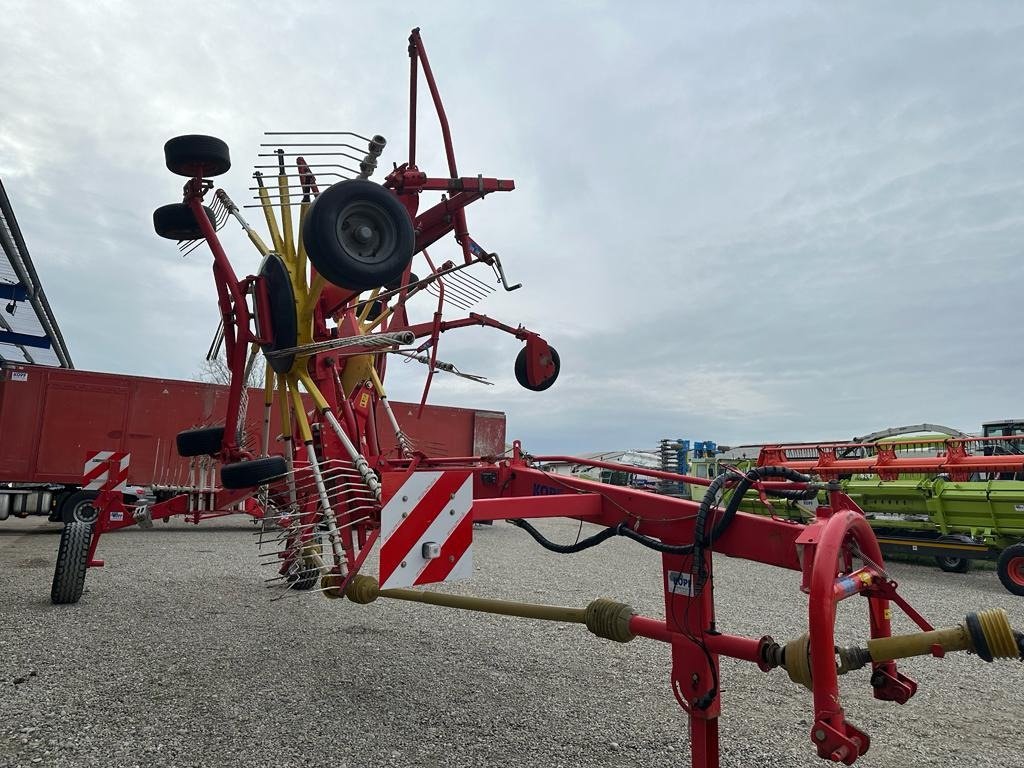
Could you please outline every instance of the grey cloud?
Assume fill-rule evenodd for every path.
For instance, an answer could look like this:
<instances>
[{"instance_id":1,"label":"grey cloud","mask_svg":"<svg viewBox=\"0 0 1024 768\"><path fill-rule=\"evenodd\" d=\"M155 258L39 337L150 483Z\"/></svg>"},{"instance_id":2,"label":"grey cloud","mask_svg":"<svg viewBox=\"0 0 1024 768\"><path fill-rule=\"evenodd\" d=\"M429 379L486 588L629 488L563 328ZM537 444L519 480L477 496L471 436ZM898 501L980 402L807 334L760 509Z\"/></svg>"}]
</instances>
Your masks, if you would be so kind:
<instances>
[{"instance_id":1,"label":"grey cloud","mask_svg":"<svg viewBox=\"0 0 1024 768\"><path fill-rule=\"evenodd\" d=\"M391 139L385 161L404 159L408 28L420 23L451 121L462 171L515 178L517 191L491 197L470 209L470 229L526 288L486 299L479 311L541 330L563 356L563 377L548 393L525 393L511 378L517 342L483 331L443 336L440 356L496 382L490 389L437 375L434 401L507 410L511 431L537 452L649 446L664 435L735 441L846 437L899 422L938 421L969 430L985 419L1020 415L1015 383L1023 369L1019 304L1024 201L1024 97L1019 89L1024 12L1012 5L907 3L830 6L792 2L769 5L669 4L438 4L367 7L321 3L280 11L274 4L112 4L102 13L92 4L4 3L14 34L0 54L5 119L0 127L0 169L76 361L82 367L188 377L196 371L217 319L207 257L200 251L184 260L150 232L149 213L179 195L180 183L162 168L161 143L176 132L213 132L231 143L236 166L222 181L236 199L243 198L261 130L298 127L379 131ZM395 397L418 398L423 366L396 364L389 379ZM443 158L433 126L422 131L421 166L440 173ZM252 248L233 230L224 238L241 272L256 265ZM431 250L441 260L455 254L449 243Z\"/></svg>"}]
</instances>

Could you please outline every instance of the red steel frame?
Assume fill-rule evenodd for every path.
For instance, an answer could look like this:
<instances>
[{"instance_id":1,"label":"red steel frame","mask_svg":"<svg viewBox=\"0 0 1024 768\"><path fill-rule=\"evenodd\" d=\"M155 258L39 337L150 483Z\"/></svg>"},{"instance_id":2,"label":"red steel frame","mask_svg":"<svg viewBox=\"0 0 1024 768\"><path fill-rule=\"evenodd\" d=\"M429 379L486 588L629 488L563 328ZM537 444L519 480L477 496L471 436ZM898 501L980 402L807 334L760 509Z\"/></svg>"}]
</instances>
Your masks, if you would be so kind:
<instances>
[{"instance_id":1,"label":"red steel frame","mask_svg":"<svg viewBox=\"0 0 1024 768\"><path fill-rule=\"evenodd\" d=\"M839 443L777 445L763 446L758 458L758 466L786 466L803 473L812 473L826 480L836 479L849 474L877 474L881 480L895 480L902 474L931 474L948 473L953 481L966 482L974 472L1024 472L1024 456L1019 454L1007 455L977 455L971 453L971 447L995 446L1009 439L1005 437L969 437L969 438L913 439L860 444ZM897 450L906 445L917 447L934 447L938 454L933 456L899 456ZM844 457L841 453L862 449L871 455L854 458ZM817 454L816 458L790 457L791 453L799 452L804 453L813 449Z\"/></svg>"},{"instance_id":2,"label":"red steel frame","mask_svg":"<svg viewBox=\"0 0 1024 768\"><path fill-rule=\"evenodd\" d=\"M890 600L895 600L925 632L933 627L896 594L896 584L883 573L881 550L868 523L853 501L839 490L829 491L830 504L818 506L815 519L809 526L741 512L713 547L715 552L803 573L802 590L809 595L808 622L813 680L814 722L810 734L820 757L851 764L870 747L870 737L846 720L841 706L835 657L834 620L836 603L859 593L869 599L870 637L890 637ZM525 457L516 441L511 458L494 463L480 459L408 462L404 472L384 472L385 488L398 488L410 472L454 468L474 474L473 518L477 521L563 517L608 527L627 525L634 531L673 546L692 543L699 503L571 477L553 476L533 463L570 458L573 463L620 469L697 485L709 485L706 479L571 457L551 456ZM715 622L711 552L704 554L709 579L704 589L691 597L671 587L671 572L688 572L692 567L689 555L663 554L662 565L666 619L634 616L629 625L634 634L670 644L672 660L671 685L678 702L688 714L693 768L714 768L719 765L718 722L720 707L718 658L725 656L757 664L764 671L771 669L764 654L772 637L745 637L719 632ZM895 662L873 664L872 684L875 698L904 703L916 692L916 683L898 672ZM800 483L758 483L758 490L802 487ZM868 565L854 571L852 543Z\"/></svg>"}]
</instances>

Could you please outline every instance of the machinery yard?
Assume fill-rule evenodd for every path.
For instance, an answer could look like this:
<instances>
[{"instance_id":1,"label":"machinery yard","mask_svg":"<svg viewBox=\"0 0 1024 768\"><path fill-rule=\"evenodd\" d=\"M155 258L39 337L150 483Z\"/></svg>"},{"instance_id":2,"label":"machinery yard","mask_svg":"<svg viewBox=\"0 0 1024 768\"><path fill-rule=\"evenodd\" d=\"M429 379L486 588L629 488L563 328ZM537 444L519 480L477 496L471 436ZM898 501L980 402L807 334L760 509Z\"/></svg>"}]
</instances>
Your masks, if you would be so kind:
<instances>
[{"instance_id":1,"label":"machinery yard","mask_svg":"<svg viewBox=\"0 0 1024 768\"><path fill-rule=\"evenodd\" d=\"M303 53L287 95L272 56L232 61L249 13L231 30L177 11L173 23L129 4L110 10L110 39L140 54L113 77L102 37L50 43L51 17L25 3L20 47L43 34L62 59L27 71L35 91L5 77L0 96L20 114L0 142L0 266L0 768L319 768L824 766L1024 768L1024 422L1019 411L1021 265L1024 189L985 128L1001 124L1016 162L1024 98L1006 84L1024 49L990 20L983 45L951 13L927 29L913 16L921 60L955 61L966 50L1011 56L1003 68L957 67L993 90L968 82L963 103L943 102L952 77L933 62L905 83L897 76L915 36L884 38L896 65L862 45L899 24L854 27L817 10L839 37L790 32L814 14L709 15L735 35L723 46L685 10L659 30L672 9L571 8L548 29L532 11L504 25L456 6L433 9L432 51L402 12L336 46L333 3L274 24L274 51ZM103 159L103 185L88 191L82 228L57 192L47 150L13 163L34 138ZM77 369L27 246L41 231L52 240L43 262L87 363L121 370ZM112 110L107 150L69 141L105 107ZM900 424L847 440L819 438L861 420ZM52 119L66 87L89 102L79 117ZM650 445L655 430L691 436L661 439L657 449L591 452L596 445ZM251 76L274 104L259 112L245 94ZM187 42L152 51L138 29ZM74 233L74 253L51 247L62 226ZM27 201L32 231L18 223L11 198ZM915 165L925 159L951 178L944 186ZM107 275L100 291L75 269ZM875 155L895 125L895 152ZM75 62L98 54L102 76ZM604 151L580 139L605 130ZM950 363L927 367L909 348Z\"/></svg>"},{"instance_id":2,"label":"machinery yard","mask_svg":"<svg viewBox=\"0 0 1024 768\"><path fill-rule=\"evenodd\" d=\"M273 591L253 588L266 574L256 564L252 523L236 518L196 528L175 522L151 531L131 530L104 539L105 552L117 567L92 572L82 604L73 610L54 610L47 591L59 527L33 520L9 521L0 531L0 565L6 577L0 616L18 616L17 631L0 635L0 766L202 767L235 764L237 744L246 744L248 765L281 768L329 764L339 766L664 766L685 764L690 756L685 717L668 692L664 646L641 638L624 645L597 639L581 627L399 603L339 607L312 593L270 603ZM980 768L1011 768L1021 765L1020 692L1024 686L1024 664L991 664L954 654L939 664L931 659L905 661L903 667L928 682L904 707L881 709L866 687L846 682L843 698L851 719L870 728L875 742L862 764L911 768L971 764ZM567 558L545 552L514 527L500 524L476 532L480 566L471 582L445 589L578 606L601 594L621 598L646 614L661 611L657 555L623 540ZM722 764L790 767L823 765L807 748L806 733L813 717L809 693L790 682L780 669L766 674L748 664L723 660ZM802 631L807 616L799 601L772 597L798 594L798 574L717 555L716 591L720 593L720 625L731 632L787 638ZM986 571L950 576L930 567L890 563L889 570L910 600L939 625L962 620L961 606L1009 608L1014 625L1024 624L1024 612ZM556 540L573 540L579 526L563 521L543 526ZM862 606L843 604L849 626Z\"/></svg>"}]
</instances>

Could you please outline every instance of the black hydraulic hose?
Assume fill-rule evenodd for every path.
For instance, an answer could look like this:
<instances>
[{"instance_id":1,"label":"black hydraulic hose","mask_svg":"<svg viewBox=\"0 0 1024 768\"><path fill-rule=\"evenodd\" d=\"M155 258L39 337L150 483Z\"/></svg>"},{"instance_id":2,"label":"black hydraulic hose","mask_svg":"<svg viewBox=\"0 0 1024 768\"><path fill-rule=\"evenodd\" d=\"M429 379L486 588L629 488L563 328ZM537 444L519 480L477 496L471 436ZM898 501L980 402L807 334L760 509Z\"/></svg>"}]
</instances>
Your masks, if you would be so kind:
<instances>
[{"instance_id":1,"label":"black hydraulic hose","mask_svg":"<svg viewBox=\"0 0 1024 768\"><path fill-rule=\"evenodd\" d=\"M663 553L678 554L689 554L693 550L693 545L674 545L666 544L657 539L643 535L631 529L624 523L606 529L590 537L581 540L571 545L561 545L549 540L527 521L522 519L511 519L507 521L526 531L544 548L560 554L569 554L579 552L597 545L615 536L623 536L639 543L649 548Z\"/></svg>"},{"instance_id":2,"label":"black hydraulic hose","mask_svg":"<svg viewBox=\"0 0 1024 768\"><path fill-rule=\"evenodd\" d=\"M808 501L816 498L819 490L817 487L810 487L804 490L774 490L766 489L766 494L770 497L785 499L791 501Z\"/></svg>"},{"instance_id":3,"label":"black hydraulic hose","mask_svg":"<svg viewBox=\"0 0 1024 768\"><path fill-rule=\"evenodd\" d=\"M572 554L594 547L615 536L623 536L654 550L664 553L683 555L693 554L695 562L699 563L699 573L704 573L702 551L712 545L722 535L732 522L746 491L758 480L768 477L779 477L802 483L810 482L810 478L786 467L754 467L744 475L728 471L716 477L706 491L696 517L694 543L683 545L671 545L633 530L624 523L608 528L570 545L562 545L548 539L525 519L508 519L510 523L524 530L545 549L561 554ZM708 518L719 493L730 481L737 481L724 513L714 526L709 535L705 534ZM803 499L812 489L801 491L779 491L775 493L792 495L785 498Z\"/></svg>"},{"instance_id":4,"label":"black hydraulic hose","mask_svg":"<svg viewBox=\"0 0 1024 768\"><path fill-rule=\"evenodd\" d=\"M746 493L756 481L768 478L783 478L794 482L809 483L811 478L788 467L778 466L753 467L743 475L730 471L725 472L716 477L705 493L696 519L694 537L693 560L697 568L697 580L696 588L698 592L707 581L707 573L703 556L704 550L712 546L731 524ZM711 510L717 500L718 493L731 480L737 480L723 514L712 529L710 534L706 534L707 521Z\"/></svg>"},{"instance_id":5,"label":"black hydraulic hose","mask_svg":"<svg viewBox=\"0 0 1024 768\"><path fill-rule=\"evenodd\" d=\"M569 554L583 551L599 544L619 534L616 528L607 528L594 535L570 545L561 545L551 541L545 537L534 527L523 519L509 519L510 523L526 531L544 548L560 554Z\"/></svg>"},{"instance_id":6,"label":"black hydraulic hose","mask_svg":"<svg viewBox=\"0 0 1024 768\"><path fill-rule=\"evenodd\" d=\"M693 544L679 545L673 545L664 543L659 540L642 534L630 528L624 523L616 527L620 535L633 540L653 550L664 553L685 555L690 554L693 550Z\"/></svg>"}]
</instances>

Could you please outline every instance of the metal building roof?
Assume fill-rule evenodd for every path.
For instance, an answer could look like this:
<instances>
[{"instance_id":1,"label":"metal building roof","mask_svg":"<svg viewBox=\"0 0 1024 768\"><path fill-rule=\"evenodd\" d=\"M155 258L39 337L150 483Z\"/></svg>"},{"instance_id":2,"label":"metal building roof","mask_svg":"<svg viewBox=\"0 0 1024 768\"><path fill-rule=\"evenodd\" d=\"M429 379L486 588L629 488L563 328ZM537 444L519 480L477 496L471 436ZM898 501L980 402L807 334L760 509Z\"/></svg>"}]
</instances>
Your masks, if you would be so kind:
<instances>
[{"instance_id":1,"label":"metal building roof","mask_svg":"<svg viewBox=\"0 0 1024 768\"><path fill-rule=\"evenodd\" d=\"M63 338L31 259L5 189L0 180L0 243L4 256L0 263L0 361L31 363L69 368L74 367Z\"/></svg>"}]
</instances>

